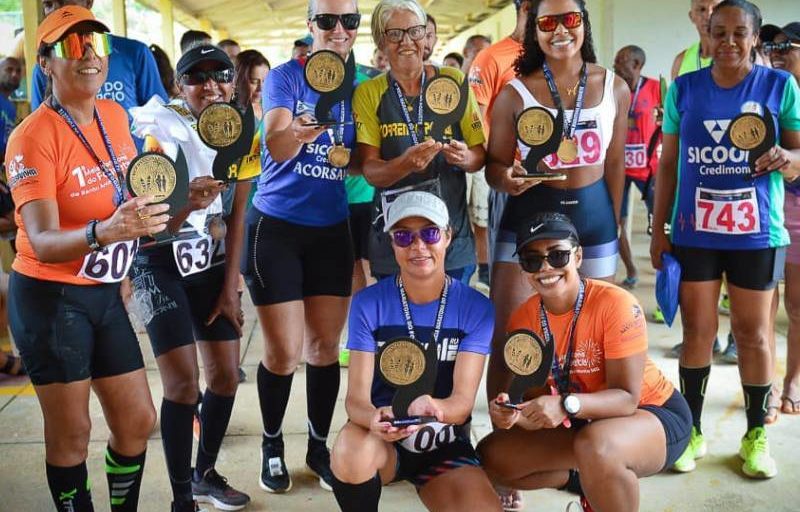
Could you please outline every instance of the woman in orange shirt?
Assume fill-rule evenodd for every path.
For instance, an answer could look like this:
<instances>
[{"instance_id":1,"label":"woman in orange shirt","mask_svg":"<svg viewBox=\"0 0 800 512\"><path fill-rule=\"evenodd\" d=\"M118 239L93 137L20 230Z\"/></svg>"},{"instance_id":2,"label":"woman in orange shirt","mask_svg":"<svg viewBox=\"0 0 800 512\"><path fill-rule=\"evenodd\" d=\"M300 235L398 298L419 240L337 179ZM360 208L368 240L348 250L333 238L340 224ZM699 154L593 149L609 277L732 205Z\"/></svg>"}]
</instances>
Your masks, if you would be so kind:
<instances>
[{"instance_id":1,"label":"woman in orange shirt","mask_svg":"<svg viewBox=\"0 0 800 512\"><path fill-rule=\"evenodd\" d=\"M581 278L578 272L583 257L576 229L567 216L557 213L538 213L517 232L517 255L536 293L511 315L507 331L527 329L539 335L546 344L554 344L555 355L548 383L552 392L520 403L516 410L499 405L510 400L505 392L491 402L489 410L493 423L500 429L480 442L479 452L487 472L495 482L518 489L580 487L584 510L624 512L639 510L638 478L659 472L673 463L687 446L691 429L691 414L685 401L647 356L646 320L642 309L632 295L613 285L602 281Z\"/></svg>"}]
</instances>

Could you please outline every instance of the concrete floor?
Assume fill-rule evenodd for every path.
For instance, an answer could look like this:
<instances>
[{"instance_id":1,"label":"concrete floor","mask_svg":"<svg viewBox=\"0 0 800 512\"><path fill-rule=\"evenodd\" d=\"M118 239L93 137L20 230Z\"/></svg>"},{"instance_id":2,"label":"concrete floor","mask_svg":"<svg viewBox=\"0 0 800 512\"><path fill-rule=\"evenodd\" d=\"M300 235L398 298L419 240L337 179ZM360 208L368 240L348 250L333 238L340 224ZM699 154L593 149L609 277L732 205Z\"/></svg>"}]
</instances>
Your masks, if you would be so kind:
<instances>
[{"instance_id":1,"label":"concrete floor","mask_svg":"<svg viewBox=\"0 0 800 512\"><path fill-rule=\"evenodd\" d=\"M695 473L683 475L665 473L641 481L641 510L654 512L705 511L743 512L748 511L800 511L800 446L800 417L783 416L768 431L772 452L778 463L780 474L770 481L753 481L742 476L737 451L745 426L742 395L736 366L714 364L710 380L704 414L704 428L709 446L709 454L700 462ZM250 494L253 500L248 511L319 511L337 510L332 494L321 489L304 467L306 431L304 368L299 369L284 427L287 450L287 463L294 482L293 490L285 495L270 495L260 490L258 484L261 425L255 382L256 369L262 353L262 338L252 306L248 302L242 364L249 378L240 388L229 429L218 463L218 469L236 487ZM4 379L0 384L0 512L35 512L52 510L44 469L44 450L41 413L31 387L26 379ZM167 511L171 499L159 433L157 429L151 437L140 503L142 511ZM94 398L91 403L92 431L89 465L96 510L107 510L107 490L103 471L102 456L108 434L98 402ZM650 355L673 381L677 383L677 361L663 358L663 353L681 338L680 324L671 327L649 323ZM640 283L635 292L648 312L654 308L654 273L650 268L643 226L637 225L634 234L634 251L640 272ZM423 510L410 484L396 484L384 489L380 510L391 512ZM526 511L562 511L573 496L557 491L525 492ZM160 380L146 336L141 336L141 344L146 360L148 376L157 410L161 399ZM474 430L479 439L489 431L486 402L481 390L474 416ZM782 312L778 322L779 371L782 379L785 367L786 317ZM336 429L345 422L343 401L347 372L343 370L342 386L333 424ZM720 337L724 339L729 329L728 317L720 318Z\"/></svg>"}]
</instances>

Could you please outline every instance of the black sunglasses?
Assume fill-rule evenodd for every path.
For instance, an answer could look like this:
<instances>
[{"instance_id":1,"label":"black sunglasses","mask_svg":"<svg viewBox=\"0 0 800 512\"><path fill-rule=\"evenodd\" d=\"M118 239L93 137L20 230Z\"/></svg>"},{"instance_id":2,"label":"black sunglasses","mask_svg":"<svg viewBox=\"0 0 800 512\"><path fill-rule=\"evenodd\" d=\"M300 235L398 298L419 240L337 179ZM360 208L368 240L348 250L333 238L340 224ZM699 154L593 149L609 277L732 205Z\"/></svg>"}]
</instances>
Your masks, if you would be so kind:
<instances>
[{"instance_id":1,"label":"black sunglasses","mask_svg":"<svg viewBox=\"0 0 800 512\"><path fill-rule=\"evenodd\" d=\"M180 78L185 85L201 85L210 79L218 83L231 83L234 78L234 70L230 69L223 69L225 70L205 71L195 71L185 74Z\"/></svg>"},{"instance_id":2,"label":"black sunglasses","mask_svg":"<svg viewBox=\"0 0 800 512\"><path fill-rule=\"evenodd\" d=\"M310 21L316 22L317 26L322 30L328 31L334 29L339 21L341 21L342 27L346 30L355 30L360 26L361 14L359 13L350 13L346 14L316 14Z\"/></svg>"},{"instance_id":3,"label":"black sunglasses","mask_svg":"<svg viewBox=\"0 0 800 512\"><path fill-rule=\"evenodd\" d=\"M576 248L566 249L558 249L549 251L546 255L531 253L521 254L519 258L520 264L523 270L528 273L535 273L540 271L545 259L552 268L563 268L569 263L571 255Z\"/></svg>"}]
</instances>

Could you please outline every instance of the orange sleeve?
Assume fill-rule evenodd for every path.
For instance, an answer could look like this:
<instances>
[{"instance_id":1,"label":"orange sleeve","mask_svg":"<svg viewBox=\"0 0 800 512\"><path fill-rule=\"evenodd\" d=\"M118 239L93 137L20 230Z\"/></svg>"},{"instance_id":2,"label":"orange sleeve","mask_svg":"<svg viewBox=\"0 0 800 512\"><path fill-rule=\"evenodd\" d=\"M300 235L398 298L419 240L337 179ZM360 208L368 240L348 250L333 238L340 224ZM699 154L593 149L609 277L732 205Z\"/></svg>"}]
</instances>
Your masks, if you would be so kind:
<instances>
[{"instance_id":1,"label":"orange sleeve","mask_svg":"<svg viewBox=\"0 0 800 512\"><path fill-rule=\"evenodd\" d=\"M482 50L476 57L470 68L468 78L478 104L484 106L488 106L496 94L495 90L495 84L498 78L498 68L496 60L493 58L492 53L486 50Z\"/></svg>"},{"instance_id":2,"label":"orange sleeve","mask_svg":"<svg viewBox=\"0 0 800 512\"><path fill-rule=\"evenodd\" d=\"M506 332L509 333L519 329L526 329L538 332L538 324L535 324L533 318L535 317L529 312L538 310L538 305L537 296L534 296L529 299L513 312L508 321L507 324Z\"/></svg>"},{"instance_id":3,"label":"orange sleeve","mask_svg":"<svg viewBox=\"0 0 800 512\"><path fill-rule=\"evenodd\" d=\"M49 138L43 137L36 139L30 136L19 133L12 136L8 144L5 163L7 183L11 191L17 211L25 204L31 201L42 199L56 199L56 181L55 171L58 167L52 145L48 144Z\"/></svg>"},{"instance_id":4,"label":"orange sleeve","mask_svg":"<svg viewBox=\"0 0 800 512\"><path fill-rule=\"evenodd\" d=\"M604 294L603 300L598 301L605 309L600 316L603 320L604 332L604 350L606 359L621 359L647 350L647 332L645 315L641 307L633 296L621 289L609 287Z\"/></svg>"}]
</instances>

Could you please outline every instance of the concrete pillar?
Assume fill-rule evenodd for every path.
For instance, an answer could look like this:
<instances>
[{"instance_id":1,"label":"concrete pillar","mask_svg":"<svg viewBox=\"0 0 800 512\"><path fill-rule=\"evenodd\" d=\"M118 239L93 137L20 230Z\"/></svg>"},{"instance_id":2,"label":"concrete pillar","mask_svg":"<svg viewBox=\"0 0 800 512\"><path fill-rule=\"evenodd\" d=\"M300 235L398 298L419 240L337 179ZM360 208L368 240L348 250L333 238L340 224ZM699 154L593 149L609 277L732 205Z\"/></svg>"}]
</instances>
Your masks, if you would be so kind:
<instances>
[{"instance_id":1,"label":"concrete pillar","mask_svg":"<svg viewBox=\"0 0 800 512\"><path fill-rule=\"evenodd\" d=\"M34 64L37 62L36 34L36 30L39 24L42 13L39 0L22 0L23 24L25 37L24 48L24 54L26 63L27 93L28 98L30 98L32 89Z\"/></svg>"},{"instance_id":2,"label":"concrete pillar","mask_svg":"<svg viewBox=\"0 0 800 512\"><path fill-rule=\"evenodd\" d=\"M174 20L172 0L159 0L158 4L162 22L161 28L162 30L162 47L167 54L173 64L176 62L175 57L175 50L176 46L174 34Z\"/></svg>"},{"instance_id":3,"label":"concrete pillar","mask_svg":"<svg viewBox=\"0 0 800 512\"><path fill-rule=\"evenodd\" d=\"M126 5L126 0L112 0L112 9L113 15L112 32L116 35L124 37L127 37L127 28Z\"/></svg>"}]
</instances>

